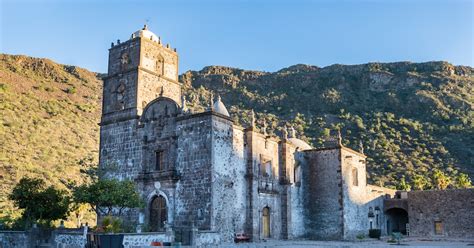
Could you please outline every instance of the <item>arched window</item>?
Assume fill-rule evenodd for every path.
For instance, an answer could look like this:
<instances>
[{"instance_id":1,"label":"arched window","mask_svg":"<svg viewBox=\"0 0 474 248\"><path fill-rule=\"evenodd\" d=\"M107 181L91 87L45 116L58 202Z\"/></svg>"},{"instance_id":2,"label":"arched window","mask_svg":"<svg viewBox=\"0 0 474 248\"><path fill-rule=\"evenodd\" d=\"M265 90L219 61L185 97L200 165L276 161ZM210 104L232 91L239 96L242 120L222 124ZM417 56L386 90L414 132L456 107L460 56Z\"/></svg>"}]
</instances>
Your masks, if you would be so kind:
<instances>
[{"instance_id":1,"label":"arched window","mask_svg":"<svg viewBox=\"0 0 474 248\"><path fill-rule=\"evenodd\" d=\"M270 236L270 208L268 207L264 207L262 211L262 234L263 238L269 238Z\"/></svg>"},{"instance_id":2,"label":"arched window","mask_svg":"<svg viewBox=\"0 0 474 248\"><path fill-rule=\"evenodd\" d=\"M167 220L167 209L166 200L163 196L159 195L161 196L157 196L152 200L150 210L150 225L151 231L164 231L164 226Z\"/></svg>"},{"instance_id":3,"label":"arched window","mask_svg":"<svg viewBox=\"0 0 474 248\"><path fill-rule=\"evenodd\" d=\"M158 73L160 75L164 75L164 58L160 55L159 55L156 61L156 73Z\"/></svg>"}]
</instances>

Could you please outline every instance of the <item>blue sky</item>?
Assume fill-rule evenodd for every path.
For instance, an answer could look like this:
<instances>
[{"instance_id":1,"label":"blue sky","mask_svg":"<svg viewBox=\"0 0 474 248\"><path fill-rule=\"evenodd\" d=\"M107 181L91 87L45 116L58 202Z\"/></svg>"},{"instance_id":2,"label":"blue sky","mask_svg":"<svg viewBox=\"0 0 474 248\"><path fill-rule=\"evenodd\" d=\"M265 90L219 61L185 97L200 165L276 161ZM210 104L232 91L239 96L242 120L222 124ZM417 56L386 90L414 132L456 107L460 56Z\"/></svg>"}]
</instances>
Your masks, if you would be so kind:
<instances>
[{"instance_id":1,"label":"blue sky","mask_svg":"<svg viewBox=\"0 0 474 248\"><path fill-rule=\"evenodd\" d=\"M326 0L316 1L210 0L190 1L130 0L126 1L58 0L32 1L16 0L1 0L0 52L11 54L23 54L36 57L46 57L61 63L76 65L98 72L106 72L108 51L111 42L118 39L126 40L148 20L149 28L173 47L177 47L180 58L180 73L189 70L199 70L206 65L222 65L256 70L275 71L288 66L300 63L324 66L335 64L354 64L377 62L446 60L454 64L474 66L473 43L474 8L472 0L352 0L336 1Z\"/></svg>"}]
</instances>

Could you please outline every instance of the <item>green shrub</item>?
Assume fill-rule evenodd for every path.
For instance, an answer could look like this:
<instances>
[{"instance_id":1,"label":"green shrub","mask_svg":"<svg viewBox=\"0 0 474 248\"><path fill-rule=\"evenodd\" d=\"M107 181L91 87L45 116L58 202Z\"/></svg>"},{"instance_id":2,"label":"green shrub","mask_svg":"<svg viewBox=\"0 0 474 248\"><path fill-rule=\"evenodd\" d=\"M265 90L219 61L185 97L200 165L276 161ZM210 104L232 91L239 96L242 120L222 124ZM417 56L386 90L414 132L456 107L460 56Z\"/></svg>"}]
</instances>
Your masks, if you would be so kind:
<instances>
[{"instance_id":1,"label":"green shrub","mask_svg":"<svg viewBox=\"0 0 474 248\"><path fill-rule=\"evenodd\" d=\"M379 229L370 229L369 232L369 237L371 238L375 238L380 239L381 235L381 230Z\"/></svg>"},{"instance_id":2,"label":"green shrub","mask_svg":"<svg viewBox=\"0 0 474 248\"><path fill-rule=\"evenodd\" d=\"M69 94L73 94L77 92L77 90L73 85L72 87L66 88L64 91L64 92Z\"/></svg>"}]
</instances>

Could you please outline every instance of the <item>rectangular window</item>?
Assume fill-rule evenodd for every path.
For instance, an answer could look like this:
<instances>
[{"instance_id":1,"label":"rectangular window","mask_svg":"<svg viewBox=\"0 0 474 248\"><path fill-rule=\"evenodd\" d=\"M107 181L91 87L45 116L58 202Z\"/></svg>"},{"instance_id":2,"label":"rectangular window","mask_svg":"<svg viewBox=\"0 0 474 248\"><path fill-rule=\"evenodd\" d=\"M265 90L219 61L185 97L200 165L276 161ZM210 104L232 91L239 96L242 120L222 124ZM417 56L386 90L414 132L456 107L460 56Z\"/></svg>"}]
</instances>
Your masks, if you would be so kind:
<instances>
[{"instance_id":1,"label":"rectangular window","mask_svg":"<svg viewBox=\"0 0 474 248\"><path fill-rule=\"evenodd\" d=\"M164 152L162 151L156 151L155 160L156 158L155 170L160 171L160 170L164 170L165 168Z\"/></svg>"},{"instance_id":2,"label":"rectangular window","mask_svg":"<svg viewBox=\"0 0 474 248\"><path fill-rule=\"evenodd\" d=\"M435 221L434 224L435 231L435 235L442 235L443 233L443 226L441 221Z\"/></svg>"},{"instance_id":3,"label":"rectangular window","mask_svg":"<svg viewBox=\"0 0 474 248\"><path fill-rule=\"evenodd\" d=\"M358 186L359 182L358 184L358 172L357 168L353 168L352 171L352 182L353 186Z\"/></svg>"},{"instance_id":4,"label":"rectangular window","mask_svg":"<svg viewBox=\"0 0 474 248\"><path fill-rule=\"evenodd\" d=\"M260 176L264 177L269 178L273 177L273 172L272 163L271 159L268 158L262 155L260 155L260 165L259 172Z\"/></svg>"},{"instance_id":5,"label":"rectangular window","mask_svg":"<svg viewBox=\"0 0 474 248\"><path fill-rule=\"evenodd\" d=\"M261 167L260 171L262 176L265 177L271 177L272 175L272 168L271 161L262 161Z\"/></svg>"}]
</instances>

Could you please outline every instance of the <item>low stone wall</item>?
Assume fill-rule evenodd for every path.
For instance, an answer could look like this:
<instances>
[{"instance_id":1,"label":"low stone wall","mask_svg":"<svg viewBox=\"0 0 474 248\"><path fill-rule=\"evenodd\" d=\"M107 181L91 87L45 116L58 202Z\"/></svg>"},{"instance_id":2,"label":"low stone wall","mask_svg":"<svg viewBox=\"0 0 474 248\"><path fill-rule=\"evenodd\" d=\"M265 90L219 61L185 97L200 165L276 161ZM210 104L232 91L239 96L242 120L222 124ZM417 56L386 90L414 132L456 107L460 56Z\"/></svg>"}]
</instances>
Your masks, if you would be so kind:
<instances>
[{"instance_id":1,"label":"low stone wall","mask_svg":"<svg viewBox=\"0 0 474 248\"><path fill-rule=\"evenodd\" d=\"M84 247L86 243L86 239L84 235L80 234L72 234L68 233L70 234L60 234L56 235L54 240L57 248L82 248Z\"/></svg>"},{"instance_id":2,"label":"low stone wall","mask_svg":"<svg viewBox=\"0 0 474 248\"><path fill-rule=\"evenodd\" d=\"M418 191L412 191L408 192L408 208L410 231L410 236L427 237L438 237L445 238L449 237L462 238L474 238L474 189L453 189L451 190L440 190ZM435 233L435 223L439 225L439 233Z\"/></svg>"},{"instance_id":3,"label":"low stone wall","mask_svg":"<svg viewBox=\"0 0 474 248\"><path fill-rule=\"evenodd\" d=\"M150 246L151 242L155 241L162 242L174 242L174 235L170 233L160 232L156 232L158 233L123 233L124 237L122 245L123 244L124 248L130 248L146 246Z\"/></svg>"},{"instance_id":4,"label":"low stone wall","mask_svg":"<svg viewBox=\"0 0 474 248\"><path fill-rule=\"evenodd\" d=\"M197 247L218 247L221 242L221 236L218 232L206 231L198 231L195 236L196 240L195 239L194 245Z\"/></svg>"},{"instance_id":5,"label":"low stone wall","mask_svg":"<svg viewBox=\"0 0 474 248\"><path fill-rule=\"evenodd\" d=\"M27 232L21 231L0 231L0 247L3 248L12 248L27 247L28 243L28 236Z\"/></svg>"}]
</instances>

